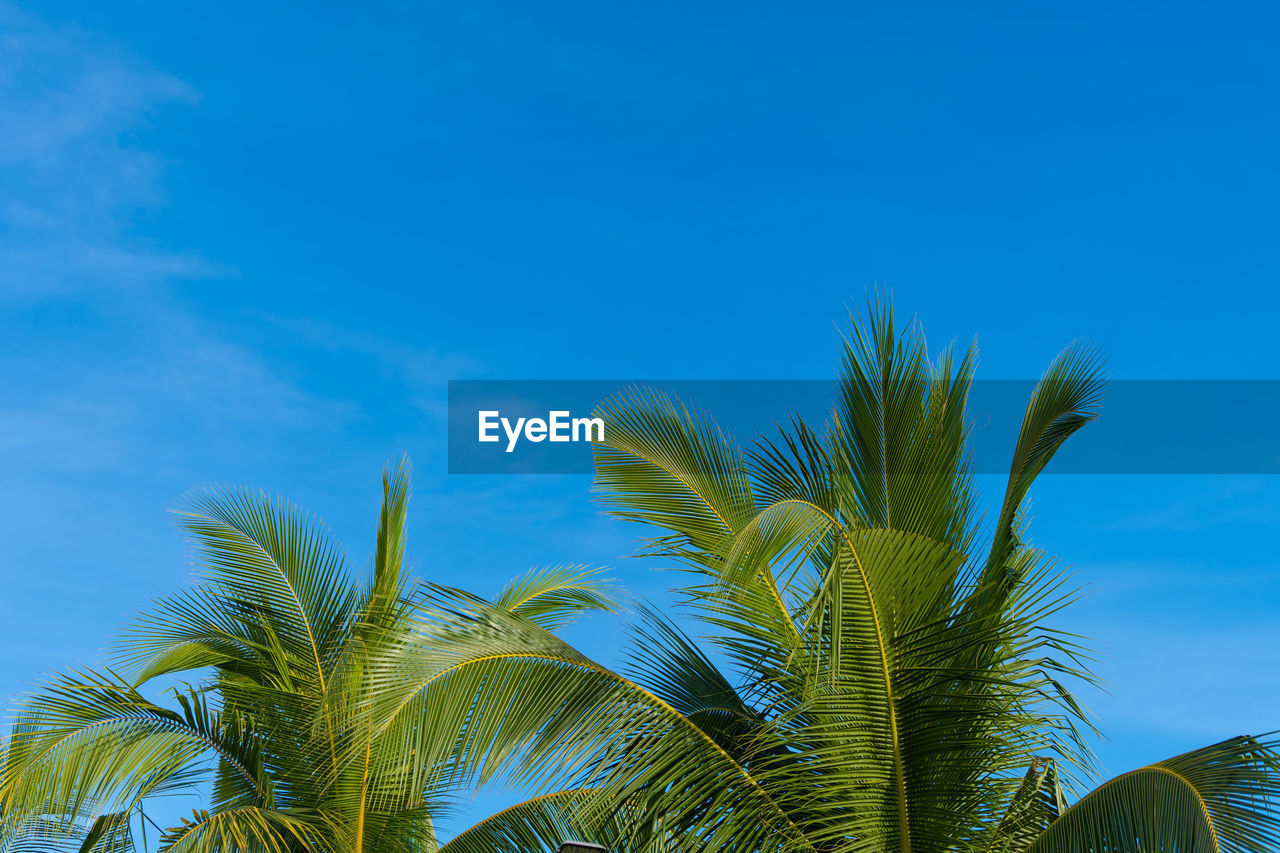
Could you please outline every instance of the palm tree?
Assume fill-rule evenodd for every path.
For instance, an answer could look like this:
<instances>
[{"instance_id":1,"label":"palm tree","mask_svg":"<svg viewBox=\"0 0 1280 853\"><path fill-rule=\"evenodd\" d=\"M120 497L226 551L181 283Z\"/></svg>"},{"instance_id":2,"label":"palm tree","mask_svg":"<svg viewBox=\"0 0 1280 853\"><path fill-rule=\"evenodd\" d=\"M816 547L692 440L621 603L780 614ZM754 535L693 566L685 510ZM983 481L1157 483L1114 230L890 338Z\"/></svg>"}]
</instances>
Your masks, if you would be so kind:
<instances>
[{"instance_id":1,"label":"palm tree","mask_svg":"<svg viewBox=\"0 0 1280 853\"><path fill-rule=\"evenodd\" d=\"M276 503L243 492L195 497L183 516L208 572L195 590L164 601L126 637L118 669L57 678L20 710L0 773L0 852L65 844L100 853L128 849L130 818L145 801L212 774L211 808L163 836L165 851L435 851L432 820L453 790L499 777L541 792L439 846L440 853L550 850L567 838L603 844L615 853L734 850L746 853L965 851L1264 851L1280 840L1276 740L1243 736L1125 774L1091 790L1090 725L1068 687L1088 675L1086 654L1073 637L1040 627L1073 598L1054 560L1027 543L1020 512L1032 483L1066 439L1092 419L1102 387L1097 362L1079 348L1066 351L1047 371L1028 403L998 516L983 529L965 447L974 351L930 361L918 331L896 334L891 311L881 310L852 335L832 421L820 430L796 420L776 438L742 450L710 421L660 394L634 391L603 406L607 440L597 448L597 481L610 512L658 528L645 553L677 561L690 575L685 601L715 647L705 652L664 615L639 607L631 665L622 673L600 665L554 634L564 618L611 603L601 582L575 568L531 573L490 602L455 589L408 581L402 570L406 476L388 477L371 579L356 584L321 528ZM146 700L139 689L176 673L209 673L167 707Z\"/></svg>"},{"instance_id":2,"label":"palm tree","mask_svg":"<svg viewBox=\"0 0 1280 853\"><path fill-rule=\"evenodd\" d=\"M1280 841L1280 769L1274 736L1238 737L1124 774L1092 789L1091 725L1070 691L1070 683L1089 679L1087 656L1074 637L1040 627L1074 598L1054 560L1027 542L1021 511L1034 480L1070 436L1094 418L1103 386L1099 361L1080 347L1069 348L1051 364L1029 399L994 525L981 526L966 444L974 349L932 360L916 327L897 333L891 309L873 307L869 321L846 341L846 358L831 422L819 430L799 420L745 451L707 419L658 392L630 391L602 407L606 440L597 449L597 484L611 513L657 529L643 553L677 562L691 578L683 599L715 648L714 660L665 619L650 612L640 616L637 651L627 676L607 671L551 637L537 654L490 635L458 639L447 660L419 661L425 672L484 670L496 657L532 677L556 670L553 691L539 683L537 699L556 714L533 751L565 786L484 821L444 846L441 853L549 850L566 835L601 842L616 851L973 851L1049 853L1273 850ZM378 665L389 689L375 713L382 722L394 720L407 691L395 691L395 675L415 653L404 649Z\"/></svg>"},{"instance_id":3,"label":"palm tree","mask_svg":"<svg viewBox=\"0 0 1280 853\"><path fill-rule=\"evenodd\" d=\"M196 587L161 602L128 631L113 669L75 671L52 680L28 700L17 716L0 771L0 852L69 850L87 853L122 853L136 849L135 827L146 833L144 805L152 799L203 784L210 806L159 835L162 851L255 851L435 851L433 819L453 789L487 768L466 762L458 724L449 716L408 718L374 731L361 722L360 711L373 703L368 662L417 622L422 604L436 596L429 586L409 579L403 561L409 475L405 464L383 476L383 499L371 574L363 582L348 573L342 555L323 528L289 506L248 491L204 492L194 495L179 516L206 570ZM508 587L490 607L523 624L552 629L583 610L610 607L606 586L580 566L533 571ZM171 703L150 700L142 688L187 673L199 682L170 689Z\"/></svg>"}]
</instances>

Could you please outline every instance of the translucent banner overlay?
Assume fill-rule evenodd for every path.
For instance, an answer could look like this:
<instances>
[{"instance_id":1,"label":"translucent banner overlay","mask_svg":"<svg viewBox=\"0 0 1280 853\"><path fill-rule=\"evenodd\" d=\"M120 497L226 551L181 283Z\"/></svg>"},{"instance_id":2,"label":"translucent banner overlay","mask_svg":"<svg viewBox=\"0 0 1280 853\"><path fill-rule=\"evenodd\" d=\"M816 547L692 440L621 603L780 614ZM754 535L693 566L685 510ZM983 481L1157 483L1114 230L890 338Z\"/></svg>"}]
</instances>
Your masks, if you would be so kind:
<instances>
[{"instance_id":1,"label":"translucent banner overlay","mask_svg":"<svg viewBox=\"0 0 1280 853\"><path fill-rule=\"evenodd\" d=\"M658 390L712 420L743 447L750 447L760 435L777 437L779 427L798 415L817 430L830 421L839 385L827 380L454 380L449 382L448 426L448 469L450 474L592 474L591 440L599 438L600 423L591 419L600 403L623 393ZM1068 442L1045 473L1055 474L1280 474L1280 380L1130 380L1110 382L1099 408L1099 418ZM986 380L973 382L968 404L974 472L980 474L1005 474L1034 381Z\"/></svg>"}]
</instances>

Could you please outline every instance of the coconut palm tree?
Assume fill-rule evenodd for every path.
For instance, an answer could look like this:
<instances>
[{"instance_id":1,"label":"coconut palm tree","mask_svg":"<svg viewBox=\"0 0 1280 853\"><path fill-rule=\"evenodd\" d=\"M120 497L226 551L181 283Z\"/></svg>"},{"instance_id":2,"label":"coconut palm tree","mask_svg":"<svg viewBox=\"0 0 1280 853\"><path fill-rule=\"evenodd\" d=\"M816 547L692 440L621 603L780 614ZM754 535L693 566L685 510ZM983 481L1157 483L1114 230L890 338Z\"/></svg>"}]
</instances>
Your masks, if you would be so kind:
<instances>
[{"instance_id":1,"label":"coconut palm tree","mask_svg":"<svg viewBox=\"0 0 1280 853\"><path fill-rule=\"evenodd\" d=\"M1274 736L1238 737L1123 774L1097 786L1088 746L1093 730L1070 688L1088 677L1088 658L1075 637L1041 627L1074 597L1054 559L1028 543L1022 511L1032 484L1071 435L1094 419L1103 386L1099 361L1078 346L1064 351L1043 375L1027 403L999 510L983 526L966 448L974 350L931 359L916 327L897 333L891 309L873 307L869 321L850 335L833 418L821 429L799 420L744 450L707 418L656 392L632 391L604 405L605 441L597 447L597 485L610 512L657 530L643 553L676 562L691 577L682 597L715 651L705 653L664 617L642 614L630 672L616 675L550 637L539 651L507 643L505 630L457 640L448 656L406 664L416 650L390 650L375 676L389 685L374 714L385 725L412 703L413 683L395 689L398 675L418 664L423 685L445 672L483 671L495 661L531 676L559 673L532 695L555 715L536 747L544 780L563 779L566 786L493 816L442 847L442 853L549 850L566 835L601 843L616 851L798 851L1108 853L1274 850L1280 841L1280 770ZM489 618L475 608L466 617L478 624ZM461 683L460 702L476 684Z\"/></svg>"},{"instance_id":2,"label":"coconut palm tree","mask_svg":"<svg viewBox=\"0 0 1280 853\"><path fill-rule=\"evenodd\" d=\"M246 491L196 493L178 514L204 568L196 586L159 603L127 632L112 669L74 671L46 683L19 711L0 769L0 853L67 850L88 853L127 853L148 829L143 807L154 798L203 785L209 805L174 827L151 834L159 850L276 853L287 851L435 851L434 819L452 789L486 770L482 764L466 764L455 719L404 718L375 732L360 722L360 710L374 703L366 670L382 648L416 622L421 605L436 595L428 585L410 579L404 564L405 514L410 489L406 464L383 476L383 499L371 574L364 580L352 576L332 539L318 523L279 501ZM553 628L586 609L611 607L606 586L580 566L531 571L486 606L526 625ZM179 676L198 680L166 691L169 702L147 697L145 688Z\"/></svg>"},{"instance_id":3,"label":"coconut palm tree","mask_svg":"<svg viewBox=\"0 0 1280 853\"><path fill-rule=\"evenodd\" d=\"M620 853L733 850L747 853L965 851L1264 851L1280 834L1276 741L1243 736L1125 774L1091 790L1090 724L1068 688L1087 675L1087 657L1074 637L1041 627L1073 598L1055 561L1027 542L1021 511L1032 483L1067 439L1093 418L1102 385L1096 359L1071 348L1050 366L1028 403L998 515L981 525L966 446L973 352L930 360L918 331L896 332L891 311L881 310L851 336L833 418L819 429L797 420L773 439L742 449L705 417L660 394L636 390L602 407L607 439L597 447L597 481L610 512L657 529L644 552L676 562L690 574L684 601L713 646L704 651L665 615L639 607L631 665L620 672L601 665L555 635L563 619L610 602L599 582L575 569L533 573L490 602L455 589L409 582L402 572L405 478L388 478L371 580L354 584L319 527L265 499L243 493L199 495L183 516L208 571L197 589L163 602L126 637L119 670L75 673L52 682L20 711L0 774L0 852L67 842L87 852L126 849L130 817L144 801L212 774L211 806L162 838L163 850L349 853L437 849L430 822L451 790L499 777L539 792L440 846L440 853L551 850L570 837ZM212 671L165 707L139 692L157 679Z\"/></svg>"}]
</instances>

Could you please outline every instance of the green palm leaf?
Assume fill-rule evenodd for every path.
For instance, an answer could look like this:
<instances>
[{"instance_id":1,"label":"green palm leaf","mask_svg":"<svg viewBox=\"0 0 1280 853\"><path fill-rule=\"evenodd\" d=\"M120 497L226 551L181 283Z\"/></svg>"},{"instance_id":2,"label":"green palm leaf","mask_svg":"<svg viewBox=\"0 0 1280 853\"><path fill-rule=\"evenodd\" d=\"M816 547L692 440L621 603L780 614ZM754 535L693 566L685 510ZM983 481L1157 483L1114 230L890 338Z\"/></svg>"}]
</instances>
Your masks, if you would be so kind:
<instances>
[{"instance_id":1,"label":"green palm leaf","mask_svg":"<svg viewBox=\"0 0 1280 853\"><path fill-rule=\"evenodd\" d=\"M1088 853L1144 851L1230 851L1234 853L1261 853L1274 850L1280 842L1280 756L1275 738L1237 737L1126 773L1105 783L1065 810L1027 849L1032 853Z\"/></svg>"},{"instance_id":2,"label":"green palm leaf","mask_svg":"<svg viewBox=\"0 0 1280 853\"><path fill-rule=\"evenodd\" d=\"M609 582L600 578L600 571L584 566L570 565L531 570L507 585L494 601L497 606L549 630L558 629L583 613L594 610L613 611L617 609L616 592Z\"/></svg>"},{"instance_id":3,"label":"green palm leaf","mask_svg":"<svg viewBox=\"0 0 1280 853\"><path fill-rule=\"evenodd\" d=\"M642 811L629 803L604 813L599 809L600 793L589 789L570 789L541 796L515 805L481 821L442 846L439 853L553 853L567 839L599 844L613 853L663 853L677 848L664 846L663 839L655 837L655 828L646 825Z\"/></svg>"},{"instance_id":4,"label":"green palm leaf","mask_svg":"<svg viewBox=\"0 0 1280 853\"><path fill-rule=\"evenodd\" d=\"M375 699L369 723L380 736L406 719L431 718L440 729L459 731L461 748L449 754L466 778L491 778L501 772L514 782L545 787L591 776L618 808L643 790L659 801L654 807L675 822L711 815L697 823L707 845L748 838L771 849L806 849L798 829L721 746L667 703L627 679L596 664L547 631L494 606L457 591L437 588L430 602L422 607L415 633L369 665ZM665 787L671 771L681 772L681 786ZM411 749L427 749L431 745L418 740ZM385 794L400 797L406 792L392 789Z\"/></svg>"},{"instance_id":5,"label":"green palm leaf","mask_svg":"<svg viewBox=\"0 0 1280 853\"><path fill-rule=\"evenodd\" d=\"M182 824L166 832L160 841L160 849L168 853L238 853L251 850L266 853L291 853L306 845L307 827L291 819L285 814L250 806L244 806L220 812L196 811L192 820L183 820Z\"/></svg>"}]
</instances>

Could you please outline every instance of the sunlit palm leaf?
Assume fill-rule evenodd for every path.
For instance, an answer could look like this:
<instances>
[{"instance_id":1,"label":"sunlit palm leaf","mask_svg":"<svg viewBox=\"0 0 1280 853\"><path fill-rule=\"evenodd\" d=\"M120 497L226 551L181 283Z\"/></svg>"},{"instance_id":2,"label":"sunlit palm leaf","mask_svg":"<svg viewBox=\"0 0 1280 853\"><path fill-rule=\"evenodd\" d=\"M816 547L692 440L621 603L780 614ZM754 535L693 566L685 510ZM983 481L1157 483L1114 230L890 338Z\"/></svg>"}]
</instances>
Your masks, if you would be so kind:
<instances>
[{"instance_id":1,"label":"sunlit palm leaf","mask_svg":"<svg viewBox=\"0 0 1280 853\"><path fill-rule=\"evenodd\" d=\"M459 761L463 772L488 777L501 771L516 782L544 786L590 777L620 807L639 792L649 791L653 808L674 821L697 820L705 844L729 843L769 844L768 849L793 849L802 839L798 830L738 764L716 742L667 703L585 657L548 632L491 605L453 591L438 589L430 606L424 606L416 634L369 665L375 698L369 722L379 734L391 730L401 719L431 718L437 728L458 730L461 749L440 757ZM680 787L665 787L676 770L682 775ZM429 749L432 745L418 739L410 749Z\"/></svg>"},{"instance_id":2,"label":"sunlit palm leaf","mask_svg":"<svg viewBox=\"0 0 1280 853\"><path fill-rule=\"evenodd\" d=\"M181 825L166 832L160 841L160 853L243 853L248 850L257 853L290 853L306 843L308 827L293 820L286 814L244 805L238 808L218 812L196 811L191 820L184 819Z\"/></svg>"},{"instance_id":3,"label":"sunlit palm leaf","mask_svg":"<svg viewBox=\"0 0 1280 853\"><path fill-rule=\"evenodd\" d=\"M573 840L599 844L612 853L662 853L661 839L645 839L645 835L653 834L653 827L644 825L644 816L630 803L602 814L598 806L599 794L589 789L571 789L538 797L515 805L483 820L442 846L439 853L553 853L564 841Z\"/></svg>"},{"instance_id":4,"label":"sunlit palm leaf","mask_svg":"<svg viewBox=\"0 0 1280 853\"><path fill-rule=\"evenodd\" d=\"M229 723L213 711L194 693L184 697L181 713L156 705L113 676L86 671L52 681L17 719L1 784L11 810L70 815L126 811L141 797L164 789L190 784L199 774L203 758L212 755L231 766L261 797L268 797L251 765L256 755L244 752L249 741L244 735L242 722Z\"/></svg>"},{"instance_id":5,"label":"sunlit palm leaf","mask_svg":"<svg viewBox=\"0 0 1280 853\"><path fill-rule=\"evenodd\" d=\"M1111 853L1225 851L1232 853L1262 853L1275 850L1280 841L1280 755L1275 751L1280 743L1273 738L1237 737L1142 768L1108 781L1065 810L1028 849L1032 853Z\"/></svg>"},{"instance_id":6,"label":"sunlit palm leaf","mask_svg":"<svg viewBox=\"0 0 1280 853\"><path fill-rule=\"evenodd\" d=\"M601 579L599 571L586 566L568 565L531 570L506 586L494 601L495 605L549 630L561 627L583 613L594 610L611 611L617 608L616 591L607 580Z\"/></svg>"}]
</instances>

